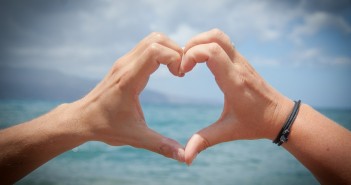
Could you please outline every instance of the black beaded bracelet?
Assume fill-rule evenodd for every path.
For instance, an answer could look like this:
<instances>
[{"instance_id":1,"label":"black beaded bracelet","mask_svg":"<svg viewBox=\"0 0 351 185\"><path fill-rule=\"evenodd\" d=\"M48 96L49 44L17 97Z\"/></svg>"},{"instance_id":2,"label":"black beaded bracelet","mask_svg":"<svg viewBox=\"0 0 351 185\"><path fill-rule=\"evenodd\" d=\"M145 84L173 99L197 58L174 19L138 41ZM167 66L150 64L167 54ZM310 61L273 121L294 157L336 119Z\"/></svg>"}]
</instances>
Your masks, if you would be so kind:
<instances>
[{"instance_id":1,"label":"black beaded bracelet","mask_svg":"<svg viewBox=\"0 0 351 185\"><path fill-rule=\"evenodd\" d=\"M286 121L284 125L280 131L276 138L273 142L279 146L283 144L283 143L288 141L288 137L290 133L290 129L296 118L299 111L300 106L301 104L301 100L297 100L299 101L294 101L294 107L291 114L290 115Z\"/></svg>"}]
</instances>

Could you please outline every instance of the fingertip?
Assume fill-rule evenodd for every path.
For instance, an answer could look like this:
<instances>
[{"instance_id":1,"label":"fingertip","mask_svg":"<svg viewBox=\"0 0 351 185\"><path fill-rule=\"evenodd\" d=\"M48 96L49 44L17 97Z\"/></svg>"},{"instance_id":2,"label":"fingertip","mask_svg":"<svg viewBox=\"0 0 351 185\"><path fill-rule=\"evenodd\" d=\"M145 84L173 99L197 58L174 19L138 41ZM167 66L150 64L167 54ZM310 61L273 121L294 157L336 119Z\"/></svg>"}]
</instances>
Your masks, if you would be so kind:
<instances>
[{"instance_id":1,"label":"fingertip","mask_svg":"<svg viewBox=\"0 0 351 185\"><path fill-rule=\"evenodd\" d=\"M190 47L189 48L188 43L186 46L182 47L183 51L183 55L185 55L187 51L188 51Z\"/></svg>"},{"instance_id":2,"label":"fingertip","mask_svg":"<svg viewBox=\"0 0 351 185\"><path fill-rule=\"evenodd\" d=\"M141 143L139 143L138 142L139 148L143 148L160 154L168 158L170 158L178 161L184 163L185 161L185 150L183 146L178 142L172 139L166 137L158 133L151 129L146 129L140 137L143 138ZM149 139L144 139L147 138Z\"/></svg>"},{"instance_id":3,"label":"fingertip","mask_svg":"<svg viewBox=\"0 0 351 185\"><path fill-rule=\"evenodd\" d=\"M186 73L190 71L195 67L196 63L189 55L184 55L181 62L180 68L180 72L182 73Z\"/></svg>"},{"instance_id":4,"label":"fingertip","mask_svg":"<svg viewBox=\"0 0 351 185\"><path fill-rule=\"evenodd\" d=\"M193 161L201 151L207 148L209 146L205 143L209 143L201 136L202 135L196 134L192 136L188 142L185 149L185 160L186 164L190 166L193 162Z\"/></svg>"},{"instance_id":5,"label":"fingertip","mask_svg":"<svg viewBox=\"0 0 351 185\"><path fill-rule=\"evenodd\" d=\"M185 163L185 150L183 148L179 148L177 153L176 156L176 160L178 160L180 162Z\"/></svg>"},{"instance_id":6,"label":"fingertip","mask_svg":"<svg viewBox=\"0 0 351 185\"><path fill-rule=\"evenodd\" d=\"M164 156L175 160L182 163L185 163L185 152L184 148L181 147L180 144L176 144L172 143L173 144L164 144L164 145L160 147L160 151L157 153L159 153Z\"/></svg>"},{"instance_id":7,"label":"fingertip","mask_svg":"<svg viewBox=\"0 0 351 185\"><path fill-rule=\"evenodd\" d=\"M185 55L183 55L181 60L179 68L179 71L180 77L183 73L185 76L184 65L184 60L185 62L184 58L185 60Z\"/></svg>"},{"instance_id":8,"label":"fingertip","mask_svg":"<svg viewBox=\"0 0 351 185\"><path fill-rule=\"evenodd\" d=\"M177 57L172 58L168 64L167 65L170 72L175 76L182 77L179 75L182 75L178 72L180 71L180 67L182 58L179 54Z\"/></svg>"},{"instance_id":9,"label":"fingertip","mask_svg":"<svg viewBox=\"0 0 351 185\"><path fill-rule=\"evenodd\" d=\"M198 154L197 152L196 154L189 156L191 155L185 155L185 163L189 166L191 166L193 162L193 161L196 157Z\"/></svg>"}]
</instances>

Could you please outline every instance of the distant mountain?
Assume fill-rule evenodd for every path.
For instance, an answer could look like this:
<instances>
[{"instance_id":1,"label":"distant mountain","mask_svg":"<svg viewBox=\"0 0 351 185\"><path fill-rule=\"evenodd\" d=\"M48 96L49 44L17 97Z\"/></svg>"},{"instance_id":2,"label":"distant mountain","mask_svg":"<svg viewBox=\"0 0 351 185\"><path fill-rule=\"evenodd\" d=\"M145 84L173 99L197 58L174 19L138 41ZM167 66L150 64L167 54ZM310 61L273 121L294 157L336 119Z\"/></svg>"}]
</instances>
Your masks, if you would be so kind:
<instances>
[{"instance_id":1,"label":"distant mountain","mask_svg":"<svg viewBox=\"0 0 351 185\"><path fill-rule=\"evenodd\" d=\"M0 99L13 99L46 100L73 101L82 97L95 87L98 82L97 80L90 80L63 74L57 71L50 70L22 68L0 67ZM142 102L147 103L169 103L168 97L161 93L149 90L144 90L140 97Z\"/></svg>"},{"instance_id":2,"label":"distant mountain","mask_svg":"<svg viewBox=\"0 0 351 185\"><path fill-rule=\"evenodd\" d=\"M168 96L159 92L147 89L144 89L140 96L140 101L143 103L159 104L172 103L169 100Z\"/></svg>"}]
</instances>

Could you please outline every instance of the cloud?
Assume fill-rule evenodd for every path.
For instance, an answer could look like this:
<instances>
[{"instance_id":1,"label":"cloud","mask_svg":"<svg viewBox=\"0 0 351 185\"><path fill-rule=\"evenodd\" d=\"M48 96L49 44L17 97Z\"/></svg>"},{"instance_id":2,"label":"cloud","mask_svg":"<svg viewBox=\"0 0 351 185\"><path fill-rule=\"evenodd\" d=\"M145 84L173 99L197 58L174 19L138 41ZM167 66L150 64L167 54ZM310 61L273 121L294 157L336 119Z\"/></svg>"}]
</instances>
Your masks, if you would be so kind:
<instances>
[{"instance_id":1,"label":"cloud","mask_svg":"<svg viewBox=\"0 0 351 185\"><path fill-rule=\"evenodd\" d=\"M285 28L288 22L292 19L293 15L291 10L287 10L279 9L278 6L270 1L257 1L253 3L246 1L242 1L239 3L233 2L231 11L228 11L228 15L224 16L226 20L226 25L228 25L228 29L236 35L235 38L244 39L255 37L262 41L270 41L280 39ZM270 10L275 9L275 12ZM283 14L284 12L284 16L280 16Z\"/></svg>"},{"instance_id":2,"label":"cloud","mask_svg":"<svg viewBox=\"0 0 351 185\"><path fill-rule=\"evenodd\" d=\"M315 1L307 1L303 0L291 2L273 0L265 1L256 0L252 1L235 1L225 0L213 1L209 0L179 1L144 0L137 3L126 0L117 1L107 0L98 2L90 1L54 1L33 0L25 2L9 1L1 1L0 12L0 53L1 65L26 66L49 68L80 76L98 78L102 76L116 59L126 53L144 37L152 31L161 31L168 35L180 45L184 45L187 40L198 33L217 27L226 32L238 46L251 42L268 48L279 47L279 45L292 45L291 50L307 50L314 49L303 43L307 38L312 38L322 29L332 27L345 34L349 37L351 30L350 22L344 15L350 8L350 2L346 0L336 1L329 0ZM280 59L289 57L279 53L275 53L276 56L263 56L259 50L252 50L250 54L255 60L259 59L269 66L276 65ZM347 55L338 54L336 58L348 58Z\"/></svg>"},{"instance_id":3,"label":"cloud","mask_svg":"<svg viewBox=\"0 0 351 185\"><path fill-rule=\"evenodd\" d=\"M55 1L51 2L43 1L31 1L28 3L20 3L16 1L4 2L0 9L1 15L0 22L2 29L0 32L0 55L2 56L1 65L18 66L29 66L33 68L45 68L58 70L67 74L72 74L89 78L101 78L118 56L121 56L133 47L142 38L150 32L148 28L148 22L151 18L144 15L144 8L142 3L134 5L128 1L104 1L99 3L80 1ZM136 12L130 12L131 8Z\"/></svg>"},{"instance_id":4,"label":"cloud","mask_svg":"<svg viewBox=\"0 0 351 185\"><path fill-rule=\"evenodd\" d=\"M269 77L275 76L270 73L272 69L279 69L279 71L299 69L299 72L307 67L313 72L318 71L322 68L332 71L341 68L346 71L351 69L351 5L349 0L305 0L289 1L271 0L263 1L259 0L245 1L217 0L218 1L206 0L182 1L174 0L165 1L159 0L145 0L137 1L121 0L117 1L111 0L92 1L80 0L75 1L57 0L48 1L44 0L36 0L20 1L0 1L0 67L7 66L60 71L67 75L73 75L86 78L100 79L104 76L116 59L122 56L136 45L140 40L153 31L163 32L182 46L193 36L213 28L219 28L229 35L240 51L260 70L267 71ZM204 65L199 65L183 79L174 78L169 72L166 66L162 66L152 77L148 86L172 94L190 94L195 97L201 94L205 97L221 93L212 89L218 89L212 75ZM329 75L341 79L345 79L338 73Z\"/></svg>"},{"instance_id":5,"label":"cloud","mask_svg":"<svg viewBox=\"0 0 351 185\"><path fill-rule=\"evenodd\" d=\"M334 65L347 66L351 66L351 57L336 57L336 59L335 57L333 61L332 59L332 64Z\"/></svg>"},{"instance_id":6,"label":"cloud","mask_svg":"<svg viewBox=\"0 0 351 185\"><path fill-rule=\"evenodd\" d=\"M342 32L346 34L350 34L351 32L351 24L347 22L344 18L336 15L330 14L326 12L317 12L310 14L306 14L303 18L303 23L299 25L296 26L291 33L291 37L295 43L300 43L302 42L304 37L313 35L317 32L324 28L331 27L335 29L335 28Z\"/></svg>"},{"instance_id":7,"label":"cloud","mask_svg":"<svg viewBox=\"0 0 351 185\"><path fill-rule=\"evenodd\" d=\"M259 67L276 67L281 66L281 62L279 60L270 58L254 57L251 59L250 60L250 64L251 62L254 66Z\"/></svg>"},{"instance_id":8,"label":"cloud","mask_svg":"<svg viewBox=\"0 0 351 185\"><path fill-rule=\"evenodd\" d=\"M346 69L351 67L351 56L333 54L328 51L326 51L322 48L314 47L300 47L302 48L297 48L288 54L284 56L269 57L255 56L248 56L249 61L256 67L263 68L277 69L278 68L296 68L294 69L309 68L321 69L325 68L336 69L346 68Z\"/></svg>"},{"instance_id":9,"label":"cloud","mask_svg":"<svg viewBox=\"0 0 351 185\"><path fill-rule=\"evenodd\" d=\"M183 1L169 1L165 3L159 0L147 0L146 2L150 5L151 9L150 12L154 12L157 17L150 28L157 30L161 30L167 32L172 32L182 25L189 25L197 30L204 31L217 27L234 36L241 39L245 39L249 37L257 37L262 40L268 41L278 39L281 37L282 30L285 29L287 23L293 18L294 10L286 9L281 9L279 5L272 1L235 1L235 2L226 0L214 1L207 0L203 1L198 0L185 2ZM270 10L275 9L275 11Z\"/></svg>"},{"instance_id":10,"label":"cloud","mask_svg":"<svg viewBox=\"0 0 351 185\"><path fill-rule=\"evenodd\" d=\"M185 45L189 40L190 39L194 36L200 32L200 31L194 28L189 25L185 24L181 24L176 28L175 32L173 32L168 36L172 39L177 41L181 46L181 47L185 46Z\"/></svg>"},{"instance_id":11,"label":"cloud","mask_svg":"<svg viewBox=\"0 0 351 185\"><path fill-rule=\"evenodd\" d=\"M308 48L310 49L301 50L297 52L295 52L291 58L293 62L292 64L296 67L309 67L313 66L322 67L336 67L340 68L345 67L351 67L351 57L343 56L335 56L331 55L319 48Z\"/></svg>"},{"instance_id":12,"label":"cloud","mask_svg":"<svg viewBox=\"0 0 351 185\"><path fill-rule=\"evenodd\" d=\"M322 11L330 13L339 15L344 13L345 12L350 10L351 6L351 1L349 0L340 0L336 1L330 0L302 0L298 1L292 1L289 3L296 3L307 11L307 12Z\"/></svg>"}]
</instances>

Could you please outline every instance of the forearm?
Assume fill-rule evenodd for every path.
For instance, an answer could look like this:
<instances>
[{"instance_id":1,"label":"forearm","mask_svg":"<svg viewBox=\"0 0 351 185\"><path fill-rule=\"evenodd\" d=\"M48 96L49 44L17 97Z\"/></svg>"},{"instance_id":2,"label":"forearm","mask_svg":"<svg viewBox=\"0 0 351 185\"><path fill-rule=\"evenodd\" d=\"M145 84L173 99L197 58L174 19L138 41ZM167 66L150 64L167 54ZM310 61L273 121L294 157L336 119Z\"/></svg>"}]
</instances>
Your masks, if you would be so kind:
<instances>
[{"instance_id":1,"label":"forearm","mask_svg":"<svg viewBox=\"0 0 351 185\"><path fill-rule=\"evenodd\" d=\"M0 155L0 182L6 184L12 184L43 164L60 154L77 146L85 142L86 140L81 127L78 123L78 119L74 118L70 112L69 105L61 105L49 113L38 118L22 124L0 131L0 146L1 150Z\"/></svg>"},{"instance_id":2,"label":"forearm","mask_svg":"<svg viewBox=\"0 0 351 185\"><path fill-rule=\"evenodd\" d=\"M316 111L308 105L303 104L297 118L294 123L289 137L289 141L281 145L285 148L292 154L313 173L320 182L324 184L347 184L351 183L351 160L350 156L351 150L351 132L337 124Z\"/></svg>"}]
</instances>

